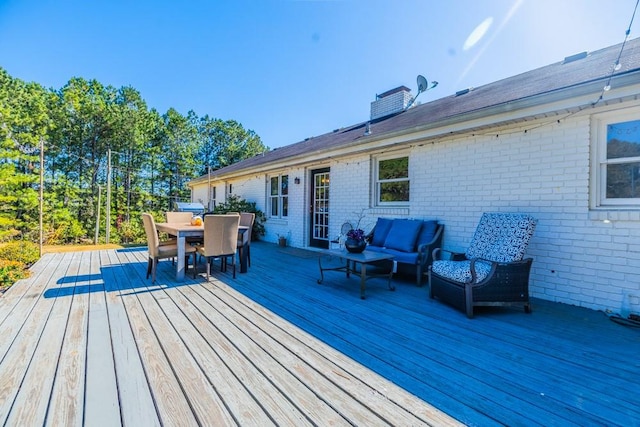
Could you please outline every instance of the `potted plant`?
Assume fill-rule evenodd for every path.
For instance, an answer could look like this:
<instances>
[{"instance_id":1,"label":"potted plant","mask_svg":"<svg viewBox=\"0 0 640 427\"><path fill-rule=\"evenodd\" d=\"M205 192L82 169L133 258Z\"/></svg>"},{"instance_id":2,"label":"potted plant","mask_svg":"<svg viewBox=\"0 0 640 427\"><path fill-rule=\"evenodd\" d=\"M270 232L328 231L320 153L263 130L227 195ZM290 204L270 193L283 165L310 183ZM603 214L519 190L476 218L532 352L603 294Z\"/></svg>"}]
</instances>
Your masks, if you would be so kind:
<instances>
[{"instance_id":1,"label":"potted plant","mask_svg":"<svg viewBox=\"0 0 640 427\"><path fill-rule=\"evenodd\" d=\"M363 209L358 216L358 220L355 227L348 231L346 234L345 248L350 252L355 253L359 253L365 250L367 244L366 240L366 236L364 230L360 228L360 224L365 215Z\"/></svg>"},{"instance_id":2,"label":"potted plant","mask_svg":"<svg viewBox=\"0 0 640 427\"><path fill-rule=\"evenodd\" d=\"M277 234L278 236L278 245L281 247L286 247L287 243L287 238L285 235Z\"/></svg>"},{"instance_id":3,"label":"potted plant","mask_svg":"<svg viewBox=\"0 0 640 427\"><path fill-rule=\"evenodd\" d=\"M356 253L361 253L366 248L365 231L359 228L355 228L348 231L346 235L345 247L349 252Z\"/></svg>"}]
</instances>

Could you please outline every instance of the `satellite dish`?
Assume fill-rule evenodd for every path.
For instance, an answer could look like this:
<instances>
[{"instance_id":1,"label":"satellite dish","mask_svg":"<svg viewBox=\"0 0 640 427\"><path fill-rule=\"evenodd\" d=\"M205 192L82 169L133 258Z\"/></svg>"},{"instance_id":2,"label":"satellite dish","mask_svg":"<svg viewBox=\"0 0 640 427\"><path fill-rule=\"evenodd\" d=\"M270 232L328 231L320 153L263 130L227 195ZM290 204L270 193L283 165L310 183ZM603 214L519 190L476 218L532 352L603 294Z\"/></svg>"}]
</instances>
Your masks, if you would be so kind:
<instances>
[{"instance_id":1,"label":"satellite dish","mask_svg":"<svg viewBox=\"0 0 640 427\"><path fill-rule=\"evenodd\" d=\"M421 93L433 88L439 85L437 81L431 81L431 87L429 87L429 83L425 77L421 75L417 75L418 94L412 98L408 104L404 109L404 112L411 107L414 103L417 98Z\"/></svg>"},{"instance_id":2,"label":"satellite dish","mask_svg":"<svg viewBox=\"0 0 640 427\"><path fill-rule=\"evenodd\" d=\"M418 89L419 93L426 91L428 88L428 83L427 79L423 76L422 75L418 75L417 77L417 81Z\"/></svg>"}]
</instances>

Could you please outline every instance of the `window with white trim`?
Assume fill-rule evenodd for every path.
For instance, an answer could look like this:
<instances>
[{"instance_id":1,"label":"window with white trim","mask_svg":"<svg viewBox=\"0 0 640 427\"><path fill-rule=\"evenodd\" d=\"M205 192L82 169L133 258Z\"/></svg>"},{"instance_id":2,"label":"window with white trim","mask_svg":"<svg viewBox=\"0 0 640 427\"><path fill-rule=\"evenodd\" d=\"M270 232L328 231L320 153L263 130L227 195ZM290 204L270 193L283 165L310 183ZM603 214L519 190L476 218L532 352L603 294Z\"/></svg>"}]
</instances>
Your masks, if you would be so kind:
<instances>
[{"instance_id":1,"label":"window with white trim","mask_svg":"<svg viewBox=\"0 0 640 427\"><path fill-rule=\"evenodd\" d=\"M594 117L592 137L592 146L594 150L594 159L591 178L595 190L592 194L594 198L592 206L597 207L640 207L640 107L623 111L618 111L600 114Z\"/></svg>"},{"instance_id":2,"label":"window with white trim","mask_svg":"<svg viewBox=\"0 0 640 427\"><path fill-rule=\"evenodd\" d=\"M374 175L375 197L375 205L382 206L398 205L403 206L408 204L410 200L409 160L407 155L402 157L380 157L375 159Z\"/></svg>"},{"instance_id":3,"label":"window with white trim","mask_svg":"<svg viewBox=\"0 0 640 427\"><path fill-rule=\"evenodd\" d=\"M216 205L216 187L214 186L210 186L209 189L210 194L209 195L209 204L208 209L209 211L213 211L215 209Z\"/></svg>"},{"instance_id":4,"label":"window with white trim","mask_svg":"<svg viewBox=\"0 0 640 427\"><path fill-rule=\"evenodd\" d=\"M288 217L288 175L281 175L270 177L269 184L269 216L277 218L283 218Z\"/></svg>"}]
</instances>

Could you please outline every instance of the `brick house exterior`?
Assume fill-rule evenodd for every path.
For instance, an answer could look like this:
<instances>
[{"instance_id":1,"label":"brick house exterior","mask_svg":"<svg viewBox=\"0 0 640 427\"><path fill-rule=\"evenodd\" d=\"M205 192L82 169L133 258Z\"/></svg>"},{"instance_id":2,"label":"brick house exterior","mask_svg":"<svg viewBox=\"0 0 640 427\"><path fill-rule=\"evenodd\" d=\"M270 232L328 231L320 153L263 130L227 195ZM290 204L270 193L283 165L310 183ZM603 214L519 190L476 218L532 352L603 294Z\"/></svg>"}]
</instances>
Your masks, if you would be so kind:
<instances>
[{"instance_id":1,"label":"brick house exterior","mask_svg":"<svg viewBox=\"0 0 640 427\"><path fill-rule=\"evenodd\" d=\"M640 154L628 155L623 166L614 165L620 159L607 154L608 133L620 128L631 134L631 147L640 146L640 125L640 38L597 51L573 56L555 64L374 119L286 146L238 163L191 181L192 201L212 202L206 188L214 186L217 204L231 193L253 202L268 215L265 240L275 242L278 235L287 235L290 246L303 247L314 245L313 232L319 228L310 209L314 202L312 178L316 171L329 171L327 231L322 238L336 238L344 221L354 222L364 213L360 225L368 232L379 216L405 218L434 218L445 224L444 247L460 251L465 249L483 211L530 212L539 222L527 253L534 258L530 287L533 297L618 313L625 303L634 312L640 312L640 190L635 190L636 174L640 175ZM386 182L378 171L386 169L385 159L408 159L408 177L400 179L409 191L407 200L387 201ZM288 215L271 215L272 203L282 203L282 195L271 195L271 184L286 176ZM614 183L612 172L620 168L631 171L631 182ZM624 189L622 197L609 188L614 184Z\"/></svg>"}]
</instances>

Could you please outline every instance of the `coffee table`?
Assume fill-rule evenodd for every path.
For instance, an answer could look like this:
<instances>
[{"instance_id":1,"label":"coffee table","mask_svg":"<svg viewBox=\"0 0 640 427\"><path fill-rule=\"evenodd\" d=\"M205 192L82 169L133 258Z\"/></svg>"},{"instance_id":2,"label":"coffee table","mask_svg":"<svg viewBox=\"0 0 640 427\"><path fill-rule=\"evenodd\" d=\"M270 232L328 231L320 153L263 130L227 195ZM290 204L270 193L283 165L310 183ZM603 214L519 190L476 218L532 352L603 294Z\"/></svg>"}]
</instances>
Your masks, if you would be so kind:
<instances>
[{"instance_id":1,"label":"coffee table","mask_svg":"<svg viewBox=\"0 0 640 427\"><path fill-rule=\"evenodd\" d=\"M389 290L394 291L395 287L391 282L394 270L393 255L375 252L366 250L360 253L351 253L343 249L329 249L320 251L318 260L321 277L317 281L318 285L324 281L324 271L345 271L347 279L352 274L356 275L360 277L360 295L361 299L365 299L366 280L370 278L383 276L388 277L388 286ZM327 266L323 267L323 259L327 262L337 260L344 263L338 266ZM360 269L356 268L359 263Z\"/></svg>"}]
</instances>

